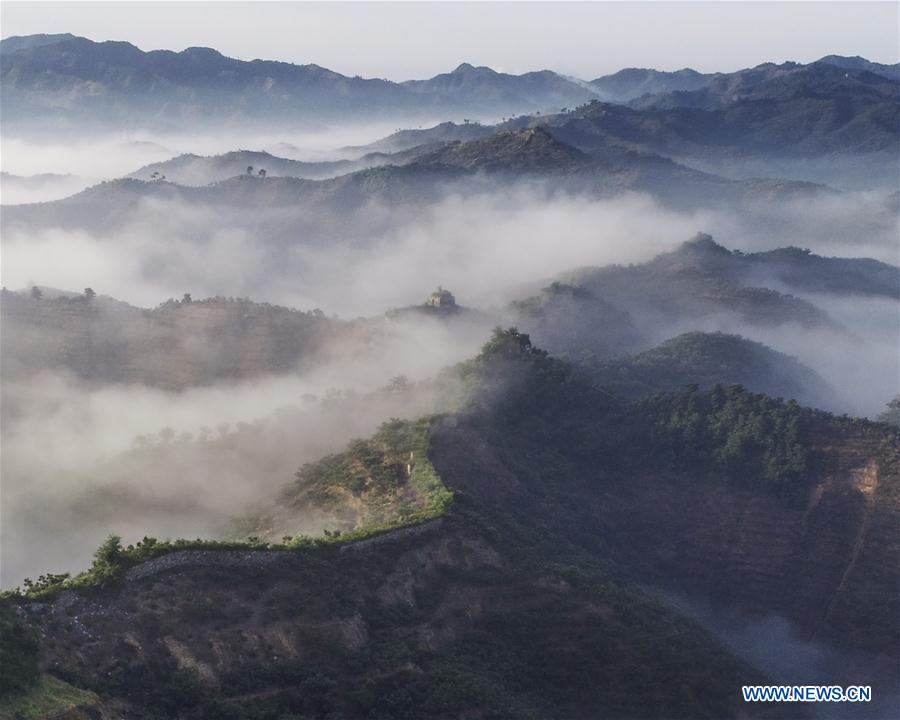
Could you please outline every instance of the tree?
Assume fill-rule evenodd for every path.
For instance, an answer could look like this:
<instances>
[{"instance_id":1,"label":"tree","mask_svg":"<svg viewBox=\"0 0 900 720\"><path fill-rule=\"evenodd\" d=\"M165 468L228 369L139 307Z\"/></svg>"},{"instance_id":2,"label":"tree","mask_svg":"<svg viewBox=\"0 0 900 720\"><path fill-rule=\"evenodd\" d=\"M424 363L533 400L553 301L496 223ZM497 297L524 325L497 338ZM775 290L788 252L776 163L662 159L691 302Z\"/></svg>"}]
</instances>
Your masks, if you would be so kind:
<instances>
[{"instance_id":1,"label":"tree","mask_svg":"<svg viewBox=\"0 0 900 720\"><path fill-rule=\"evenodd\" d=\"M499 326L494 329L492 338L482 348L481 357L486 358L494 356L516 357L533 354L541 354L541 352L534 349L531 343L529 334L521 333L514 327L505 330Z\"/></svg>"},{"instance_id":2,"label":"tree","mask_svg":"<svg viewBox=\"0 0 900 720\"><path fill-rule=\"evenodd\" d=\"M40 300L42 297L42 292L38 286L33 286L30 293L31 298L35 300Z\"/></svg>"},{"instance_id":3,"label":"tree","mask_svg":"<svg viewBox=\"0 0 900 720\"><path fill-rule=\"evenodd\" d=\"M112 533L98 548L94 554L95 562L106 563L116 563L120 559L122 550L121 543L121 537Z\"/></svg>"},{"instance_id":4,"label":"tree","mask_svg":"<svg viewBox=\"0 0 900 720\"><path fill-rule=\"evenodd\" d=\"M410 387L410 383L408 377L402 374L391 378L390 383L383 389L388 392L406 392Z\"/></svg>"},{"instance_id":5,"label":"tree","mask_svg":"<svg viewBox=\"0 0 900 720\"><path fill-rule=\"evenodd\" d=\"M184 293L182 301L183 304L189 304L192 302L192 298L190 293Z\"/></svg>"},{"instance_id":6,"label":"tree","mask_svg":"<svg viewBox=\"0 0 900 720\"><path fill-rule=\"evenodd\" d=\"M85 298L89 300L94 298L96 295L95 291L92 288L88 287L84 289L84 293L83 294Z\"/></svg>"},{"instance_id":7,"label":"tree","mask_svg":"<svg viewBox=\"0 0 900 720\"><path fill-rule=\"evenodd\" d=\"M261 177L265 178L267 173L265 169L260 169L258 172L259 177Z\"/></svg>"},{"instance_id":8,"label":"tree","mask_svg":"<svg viewBox=\"0 0 900 720\"><path fill-rule=\"evenodd\" d=\"M887 409L876 418L881 422L884 422L900 428L900 395L899 395L887 403Z\"/></svg>"},{"instance_id":9,"label":"tree","mask_svg":"<svg viewBox=\"0 0 900 720\"><path fill-rule=\"evenodd\" d=\"M110 577L120 568L123 552L120 536L112 534L98 547L94 554L94 560L92 565L90 571L97 579L102 581Z\"/></svg>"},{"instance_id":10,"label":"tree","mask_svg":"<svg viewBox=\"0 0 900 720\"><path fill-rule=\"evenodd\" d=\"M252 175L254 170L253 166L248 166L246 170L246 174L248 175Z\"/></svg>"}]
</instances>

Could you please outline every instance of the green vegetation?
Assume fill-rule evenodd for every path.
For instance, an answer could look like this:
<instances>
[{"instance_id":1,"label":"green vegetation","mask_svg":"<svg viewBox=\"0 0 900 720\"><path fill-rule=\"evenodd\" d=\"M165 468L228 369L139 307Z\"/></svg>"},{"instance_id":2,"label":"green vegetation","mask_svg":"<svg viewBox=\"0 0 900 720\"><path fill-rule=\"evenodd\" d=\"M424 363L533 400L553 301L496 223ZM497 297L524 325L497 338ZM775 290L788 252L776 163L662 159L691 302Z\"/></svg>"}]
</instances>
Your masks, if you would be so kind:
<instances>
[{"instance_id":1,"label":"green vegetation","mask_svg":"<svg viewBox=\"0 0 900 720\"><path fill-rule=\"evenodd\" d=\"M110 535L95 553L95 558L91 568L74 576L67 573L40 575L36 582L27 578L23 583L24 589L17 589L0 593L0 599L20 598L34 600L46 598L64 589L93 588L102 587L120 576L125 570L142 562L174 551L188 549L212 549L217 550L240 549L277 549L283 546L272 546L259 543L252 538L245 542L193 539L182 539L159 541L155 538L146 537L134 544L123 548L120 536Z\"/></svg>"},{"instance_id":2,"label":"green vegetation","mask_svg":"<svg viewBox=\"0 0 900 720\"><path fill-rule=\"evenodd\" d=\"M438 516L419 512L402 520L370 525L345 532L337 531L333 532L325 531L324 537L313 537L302 535L284 537L280 543L266 543L252 536L243 541L192 539L159 540L148 536L133 545L122 547L120 537L111 534L98 549L93 565L88 570L73 576L67 573L40 575L37 581L26 579L22 587L0 593L0 602L19 600L45 600L63 590L101 588L119 578L127 570L141 563L173 552L185 550L302 551L366 539L394 529L426 520Z\"/></svg>"},{"instance_id":3,"label":"green vegetation","mask_svg":"<svg viewBox=\"0 0 900 720\"><path fill-rule=\"evenodd\" d=\"M648 429L644 448L650 462L662 467L672 467L687 472L705 471L710 474L718 474L747 485L755 485L787 494L801 489L808 474L810 455L809 420L815 415L792 401L786 403L749 392L739 386L724 387L717 385L708 393L701 392L696 386L677 393L655 395L638 404L638 416Z\"/></svg>"},{"instance_id":4,"label":"green vegetation","mask_svg":"<svg viewBox=\"0 0 900 720\"><path fill-rule=\"evenodd\" d=\"M673 392L658 393L632 403L618 400L574 373L568 365L533 347L527 334L498 328L477 358L460 366L460 374L479 390L473 393L469 411L479 408L489 414L491 424L506 432L524 433L538 445L557 447L589 468L636 472L688 473L695 478L730 482L788 496L801 495L809 475L813 438L808 430L814 422L867 424L863 421L837 419L828 414L751 392L738 385L715 385L707 392L694 385ZM693 345L691 337L678 342ZM728 336L723 336L726 345L730 345Z\"/></svg>"},{"instance_id":5,"label":"green vegetation","mask_svg":"<svg viewBox=\"0 0 900 720\"><path fill-rule=\"evenodd\" d=\"M95 706L99 700L96 694L75 687L49 675L42 675L30 689L7 695L0 695L0 720L44 720L61 716L68 711L75 709ZM3 674L7 671L4 663Z\"/></svg>"},{"instance_id":6,"label":"green vegetation","mask_svg":"<svg viewBox=\"0 0 900 720\"><path fill-rule=\"evenodd\" d=\"M298 508L318 507L340 513L346 530L362 531L426 520L444 514L453 495L441 482L428 457L430 420L426 418L417 422L409 422L393 419L383 424L373 438L353 440L345 452L328 456L317 462L305 465L298 471L295 482L286 489L283 500ZM351 506L359 509L348 513L348 498Z\"/></svg>"},{"instance_id":7,"label":"green vegetation","mask_svg":"<svg viewBox=\"0 0 900 720\"><path fill-rule=\"evenodd\" d=\"M527 357L543 359L548 359L547 353L533 346L528 334L519 332L517 328L513 327L505 330L499 326L494 329L492 337L483 347L475 362L483 364L497 358L516 358Z\"/></svg>"},{"instance_id":8,"label":"green vegetation","mask_svg":"<svg viewBox=\"0 0 900 720\"><path fill-rule=\"evenodd\" d=\"M469 388L468 399L473 406L484 406L486 400L499 400L494 391L500 388L525 387L526 392L535 392L548 385L557 385L564 390L571 381L581 387L583 383L575 379L571 367L566 363L551 356L545 351L533 345L529 334L521 332L515 327L504 329L498 326L494 329L492 337L482 348L480 354L471 360L458 364L456 371Z\"/></svg>"},{"instance_id":9,"label":"green vegetation","mask_svg":"<svg viewBox=\"0 0 900 720\"><path fill-rule=\"evenodd\" d=\"M827 402L833 397L832 391L816 373L793 358L773 350L760 343L737 336L721 333L690 332L675 337L650 350L625 358L599 361L592 364L589 369L591 380L616 393L632 398L663 391L670 391L694 383L703 388L710 388L717 384L743 386L770 396L796 400L805 405Z\"/></svg>"},{"instance_id":10,"label":"green vegetation","mask_svg":"<svg viewBox=\"0 0 900 720\"><path fill-rule=\"evenodd\" d=\"M333 532L326 530L324 537L286 536L278 543L265 542L253 535L242 541L183 539L160 541L149 536L132 545L123 546L120 537L112 534L95 552L93 565L87 570L72 577L65 573L41 575L37 580L25 579L24 588L3 592L0 597L37 600L67 589L102 587L139 563L177 550L308 550L328 544L360 540L400 527L433 519L447 513L454 494L444 486L428 457L430 418L414 422L393 419L385 423L371 439L352 441L346 451L304 466L298 471L296 481L284 491L281 501L303 511L316 507L334 510L344 526ZM347 514L347 507L362 507L357 514Z\"/></svg>"},{"instance_id":11,"label":"green vegetation","mask_svg":"<svg viewBox=\"0 0 900 720\"><path fill-rule=\"evenodd\" d=\"M38 661L39 657L39 644L36 636L17 615L15 606L10 602L0 599L0 663L0 697L25 691L37 682L39 675Z\"/></svg>"}]
</instances>

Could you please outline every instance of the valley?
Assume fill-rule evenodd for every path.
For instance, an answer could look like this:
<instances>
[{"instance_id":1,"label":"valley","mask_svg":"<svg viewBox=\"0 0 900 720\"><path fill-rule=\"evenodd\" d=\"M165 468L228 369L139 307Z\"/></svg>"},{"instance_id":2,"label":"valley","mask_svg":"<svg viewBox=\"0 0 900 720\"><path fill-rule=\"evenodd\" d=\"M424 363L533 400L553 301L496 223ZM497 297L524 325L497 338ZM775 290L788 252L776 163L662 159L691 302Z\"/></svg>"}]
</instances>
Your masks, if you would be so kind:
<instances>
[{"instance_id":1,"label":"valley","mask_svg":"<svg viewBox=\"0 0 900 720\"><path fill-rule=\"evenodd\" d=\"M599 50L553 44L560 61L545 68L541 46L524 42L543 5L515 6L505 22L522 34L499 63L473 21L453 52L443 46L458 25L445 16L445 39L387 30L374 50L347 19L374 9L286 4L214 6L205 29L181 21L164 48L126 27L113 39L48 22L40 33L6 34L0 42L1 164L0 407L0 720L854 720L885 720L900 712L900 245L900 72L889 53L844 55L849 43L810 42L829 26L811 22L778 52L759 44L736 60L706 36L703 63L687 41L659 62L660 35L633 24L629 36L654 67L634 67L601 22ZM871 686L868 703L745 703L742 686ZM412 5L378 9L396 18L473 10ZM332 37L345 60L309 58L320 36ZM395 76L374 76L405 42L414 44ZM560 18L615 10L588 3L558 8ZM215 34L225 16L244 19L247 31ZM134 8L160 18L194 9ZM837 12L808 3L796 13ZM281 12L296 22L260 24ZM483 7L485 28L499 8Z\"/></svg>"}]
</instances>

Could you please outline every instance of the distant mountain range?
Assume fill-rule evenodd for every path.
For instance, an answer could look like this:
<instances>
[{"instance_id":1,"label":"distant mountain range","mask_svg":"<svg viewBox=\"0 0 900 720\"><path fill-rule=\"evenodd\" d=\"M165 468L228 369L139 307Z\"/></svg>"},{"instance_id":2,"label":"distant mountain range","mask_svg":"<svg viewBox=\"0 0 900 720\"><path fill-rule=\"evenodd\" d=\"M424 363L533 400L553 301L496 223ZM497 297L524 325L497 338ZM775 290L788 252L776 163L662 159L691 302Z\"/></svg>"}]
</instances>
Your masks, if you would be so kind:
<instances>
[{"instance_id":1,"label":"distant mountain range","mask_svg":"<svg viewBox=\"0 0 900 720\"><path fill-rule=\"evenodd\" d=\"M193 120L222 123L251 121L276 126L303 121L450 116L471 113L487 116L554 109L592 99L596 95L587 87L548 71L512 76L464 64L452 72L427 80L402 83L345 76L312 64L303 65L259 60L249 62L228 58L209 48L189 48L181 52L159 51L145 52L126 42L97 42L69 35L8 38L2 41L2 89L6 123L11 125L44 116L41 112L54 107L52 122L91 123L101 127L124 123L130 126L174 128Z\"/></svg>"},{"instance_id":2,"label":"distant mountain range","mask_svg":"<svg viewBox=\"0 0 900 720\"><path fill-rule=\"evenodd\" d=\"M784 248L769 252L745 254L722 247L709 236L701 233L694 239L643 264L584 269L570 274L567 280L618 307L627 308L632 317L657 318L657 323L671 330L679 318L712 318L725 312L753 327L793 322L800 326L839 329L834 320L812 303L789 292L822 292L840 295L877 296L896 299L900 283L900 271L897 267L867 259L825 258L797 248Z\"/></svg>"},{"instance_id":3,"label":"distant mountain range","mask_svg":"<svg viewBox=\"0 0 900 720\"><path fill-rule=\"evenodd\" d=\"M428 80L415 80L402 83L404 87L420 95L447 98L462 107L491 109L508 113L522 112L526 107L539 110L577 105L594 98L597 94L588 86L547 70L516 75L499 73L488 67L476 67L464 62L451 72L438 75Z\"/></svg>"},{"instance_id":4,"label":"distant mountain range","mask_svg":"<svg viewBox=\"0 0 900 720\"><path fill-rule=\"evenodd\" d=\"M698 105L733 92L736 76L741 90L771 75L770 66L728 74L703 74L687 69L671 72L632 68L586 82L546 70L513 75L463 63L452 71L427 79L402 82L346 76L313 64L300 65L264 60L243 61L227 57L212 49L195 47L179 52L160 50L145 52L127 42L98 42L68 34L9 37L0 42L2 96L5 126L22 132L57 129L61 126L175 129L195 120L220 124L253 122L275 127L303 121L363 121L382 118L470 117L474 119L561 111L595 100L619 103ZM861 58L829 56L807 67L789 63L790 68L828 67L862 82L898 82L898 66L875 64Z\"/></svg>"},{"instance_id":5,"label":"distant mountain range","mask_svg":"<svg viewBox=\"0 0 900 720\"><path fill-rule=\"evenodd\" d=\"M678 91L697 90L709 84L716 75L704 74L688 68L672 72L667 72L642 68L626 68L615 73L592 80L590 85L602 99L612 102L627 102L643 96Z\"/></svg>"},{"instance_id":6,"label":"distant mountain range","mask_svg":"<svg viewBox=\"0 0 900 720\"><path fill-rule=\"evenodd\" d=\"M727 75L707 76L702 88L645 95L625 105L595 100L564 112L547 115L523 115L491 126L442 124L430 129L400 132L359 150L401 150L429 143L486 138L492 134L540 127L553 137L588 154L608 153L611 148L625 148L668 158L688 167L734 179L773 177L828 184L841 189L897 188L896 156L900 150L900 84L886 76L866 70L844 70L826 62L804 65L768 65Z\"/></svg>"},{"instance_id":7,"label":"distant mountain range","mask_svg":"<svg viewBox=\"0 0 900 720\"><path fill-rule=\"evenodd\" d=\"M673 207L696 208L753 203L766 198L803 200L833 194L828 188L808 183L773 180L732 180L690 168L657 154L611 145L588 153L559 140L539 126L522 130L496 133L479 140L462 143L427 144L394 155L363 160L359 171L319 180L296 177L260 177L257 170L246 173L261 158L274 168L313 177L341 172L332 165L308 165L256 154L238 154L234 159L186 157L145 168L134 174L139 178L110 181L60 201L6 208L3 218L5 228L14 224L80 226L94 229L125 221L143 198L167 199L237 209L281 206L299 222L311 222L317 214L364 207L374 201L396 203L398 208L418 206L440 200L450 190L467 196L490 192L501 183L519 182L592 197L612 197L629 191L646 193ZM169 182L169 171L177 178L182 170L188 183L192 173L215 184L195 188ZM265 237L268 218L256 221L256 232ZM279 220L278 233L282 236L284 228Z\"/></svg>"},{"instance_id":8,"label":"distant mountain range","mask_svg":"<svg viewBox=\"0 0 900 720\"><path fill-rule=\"evenodd\" d=\"M399 150L436 142L482 139L493 133L541 127L553 137L589 154L608 152L610 147L621 147L667 157L689 167L734 179L773 177L822 183L843 189L897 187L896 159L900 146L900 84L886 70L882 75L866 69L844 69L823 61L810 65L768 64L735 73L699 77L689 73L690 83L669 83L666 91L656 71L623 71L625 78L644 78L659 93L642 95L626 104L596 100L561 113L519 116L492 126L443 124L429 129L399 132L361 150Z\"/></svg>"}]
</instances>

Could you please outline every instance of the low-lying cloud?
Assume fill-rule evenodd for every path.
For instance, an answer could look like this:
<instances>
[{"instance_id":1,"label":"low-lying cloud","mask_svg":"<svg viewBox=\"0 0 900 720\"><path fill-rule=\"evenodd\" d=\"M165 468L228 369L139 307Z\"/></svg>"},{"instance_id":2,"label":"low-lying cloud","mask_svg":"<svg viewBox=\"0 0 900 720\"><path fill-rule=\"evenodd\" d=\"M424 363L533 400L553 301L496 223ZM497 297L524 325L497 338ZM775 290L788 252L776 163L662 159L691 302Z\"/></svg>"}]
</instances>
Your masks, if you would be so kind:
<instances>
[{"instance_id":1,"label":"low-lying cloud","mask_svg":"<svg viewBox=\"0 0 900 720\"><path fill-rule=\"evenodd\" d=\"M125 221L106 231L8 226L4 227L2 284L12 290L38 285L77 291L86 288L147 308L180 295L242 297L347 317L376 316L391 308L421 303L438 284L451 289L461 304L484 311L484 318L577 267L643 262L705 230L727 247L749 251L799 244L826 255L870 256L896 263L897 216L883 196L860 194L728 210L675 211L639 194L604 200L555 193L545 186L518 186L475 195L452 194L431 206L393 207L374 203L350 217L307 217L290 206L249 210L144 199ZM468 327L426 323L398 324L364 352L333 353L305 372L171 393L138 385L97 386L57 373L3 386L3 584L17 583L25 573L80 569L104 535L115 530L130 539L146 534L180 536L220 534L229 518L287 482L298 465L339 448L350 436L367 434L391 415L413 416L439 407L431 396L346 401L328 408L303 396L326 397L331 388L364 396L402 373L422 381L444 366L473 355L486 337L486 322ZM739 333L795 355L829 380L848 400L845 411L872 415L897 392L897 302L833 297L811 298L849 332L741 326L731 316L654 328L658 341L687 330L722 330ZM139 436L156 436L147 448L134 448Z\"/></svg>"},{"instance_id":2,"label":"low-lying cloud","mask_svg":"<svg viewBox=\"0 0 900 720\"><path fill-rule=\"evenodd\" d=\"M341 449L348 439L370 435L380 423L392 417L414 418L446 408L455 396L451 386L423 382L444 367L474 355L483 338L482 331L460 332L423 317L383 321L364 355L343 353L341 347L332 348L305 371L172 392L137 384L96 385L67 373L47 372L3 386L3 488L0 581L4 587L40 572L78 571L88 565L94 548L112 531L130 543L146 534L158 537L220 537L230 532L229 519L273 498L300 465ZM397 389L385 390L398 375L407 379ZM314 534L323 528L310 526Z\"/></svg>"},{"instance_id":3,"label":"low-lying cloud","mask_svg":"<svg viewBox=\"0 0 900 720\"><path fill-rule=\"evenodd\" d=\"M230 132L218 129L213 135L183 132L161 133L138 132L98 137L75 136L51 141L44 139L39 141L4 135L0 140L3 153L3 171L17 175L26 176L48 173L72 175L105 180L125 176L147 164L167 160L179 154L215 155L238 149L267 151L274 155L302 161L317 161L358 157L359 153L348 148L373 143L397 130L397 122L383 122L302 128L292 131ZM441 120L420 122L419 127L430 127Z\"/></svg>"},{"instance_id":4,"label":"low-lying cloud","mask_svg":"<svg viewBox=\"0 0 900 720\"><path fill-rule=\"evenodd\" d=\"M728 247L751 251L797 244L822 254L897 260L896 215L881 207L884 197L824 198L804 207L791 203L755 208L753 214L709 210L688 212L664 208L646 196L634 195L605 201L575 196L548 197L546 189L528 187L471 196L451 196L434 205L412 209L369 205L352 218L309 218L290 208L272 208L264 213L146 198L123 225L100 235L80 230L5 228L2 279L7 288L21 288L36 284L76 290L86 287L144 307L188 291L197 296L242 296L302 308L318 307L341 316L363 315L418 301L423 293L439 283L454 289L464 303L483 306L509 301L520 289L580 266L644 261L704 230ZM752 218L762 215L770 219L758 225Z\"/></svg>"}]
</instances>

